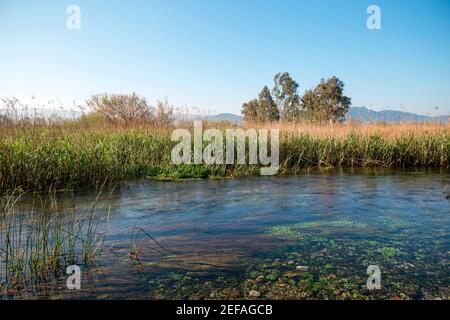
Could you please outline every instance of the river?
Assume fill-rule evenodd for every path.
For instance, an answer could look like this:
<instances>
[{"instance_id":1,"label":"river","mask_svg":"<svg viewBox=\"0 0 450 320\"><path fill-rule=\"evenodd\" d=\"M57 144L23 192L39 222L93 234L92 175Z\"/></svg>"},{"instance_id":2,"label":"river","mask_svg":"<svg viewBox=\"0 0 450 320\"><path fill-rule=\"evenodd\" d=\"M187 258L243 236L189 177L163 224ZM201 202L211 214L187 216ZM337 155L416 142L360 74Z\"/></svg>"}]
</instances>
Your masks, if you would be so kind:
<instances>
[{"instance_id":1,"label":"river","mask_svg":"<svg viewBox=\"0 0 450 320\"><path fill-rule=\"evenodd\" d=\"M98 255L90 265L81 264L81 290L67 290L65 274L30 289L24 288L0 296L5 299L36 298L67 299L228 299L232 298L303 299L447 299L450 295L450 202L441 192L450 181L449 171L416 170L412 171L388 170L342 170L312 172L299 175L237 179L162 182L150 181L134 181L104 188L97 202L97 207L103 207L102 218L96 232L103 240ZM95 190L85 189L70 195L63 193L57 196L81 208L94 200L97 194ZM368 266L378 266L380 271L380 289L369 290L366 283ZM26 197L20 201L31 201Z\"/></svg>"}]
</instances>

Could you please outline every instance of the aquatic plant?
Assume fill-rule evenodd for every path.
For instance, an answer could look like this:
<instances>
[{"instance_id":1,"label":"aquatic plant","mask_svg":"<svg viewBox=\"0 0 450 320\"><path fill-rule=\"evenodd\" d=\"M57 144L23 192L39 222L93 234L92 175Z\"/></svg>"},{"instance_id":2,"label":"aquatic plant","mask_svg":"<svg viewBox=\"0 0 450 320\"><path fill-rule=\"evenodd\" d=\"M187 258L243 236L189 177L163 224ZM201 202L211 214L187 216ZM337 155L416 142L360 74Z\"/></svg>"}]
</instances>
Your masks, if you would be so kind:
<instances>
[{"instance_id":1,"label":"aquatic plant","mask_svg":"<svg viewBox=\"0 0 450 320\"><path fill-rule=\"evenodd\" d=\"M389 260L403 254L403 252L397 248L393 247L383 247L377 250L380 252L385 259Z\"/></svg>"},{"instance_id":2,"label":"aquatic plant","mask_svg":"<svg viewBox=\"0 0 450 320\"><path fill-rule=\"evenodd\" d=\"M325 221L314 221L310 222L298 223L288 225L284 225L276 226L272 227L269 232L274 235L280 236L291 237L301 237L305 235L302 230L318 228L324 228L328 229L339 228L364 228L368 225L356 221L342 220L329 221L323 220Z\"/></svg>"},{"instance_id":3,"label":"aquatic plant","mask_svg":"<svg viewBox=\"0 0 450 320\"><path fill-rule=\"evenodd\" d=\"M58 200L54 193L49 193L43 196L39 195L33 195L31 206L20 203L22 198L29 196L23 193L18 194L14 193L0 199L0 290L19 290L23 288L31 289L35 288L41 283L56 280L60 275L64 274L67 266L76 264L86 266L90 265L102 249L103 238L97 233L97 228L102 215L98 214L95 200L89 207L79 210L72 204L66 205L63 200Z\"/></svg>"}]
</instances>

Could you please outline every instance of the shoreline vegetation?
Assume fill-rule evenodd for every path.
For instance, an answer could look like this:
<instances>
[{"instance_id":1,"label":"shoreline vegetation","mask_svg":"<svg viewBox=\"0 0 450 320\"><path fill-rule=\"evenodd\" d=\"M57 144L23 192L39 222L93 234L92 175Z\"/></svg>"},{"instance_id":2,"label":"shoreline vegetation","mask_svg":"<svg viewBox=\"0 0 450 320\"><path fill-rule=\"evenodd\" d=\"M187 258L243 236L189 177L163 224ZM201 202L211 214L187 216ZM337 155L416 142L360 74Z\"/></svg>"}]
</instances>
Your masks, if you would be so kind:
<instances>
[{"instance_id":1,"label":"shoreline vegetation","mask_svg":"<svg viewBox=\"0 0 450 320\"><path fill-rule=\"evenodd\" d=\"M133 94L99 94L91 96L83 106L78 106L83 115L77 118L42 117L36 113L36 109L23 104L16 98L2 98L0 108L0 193L11 191L42 191L68 189L100 185L106 182L117 182L139 178L163 180L221 177L225 178L258 175L261 167L257 165L233 164L198 165L190 164L175 165L171 160L171 152L176 143L171 138L173 130L183 128L193 131L192 119L182 119L183 110L177 109L166 101L159 101L153 106L143 97ZM298 92L299 85L287 71L274 75L272 91L265 85L257 98L242 104L243 123L203 121L203 131L213 127L224 132L228 129L279 129L279 174L297 173L307 168L321 167L330 168L335 167L448 168L450 153L450 123L381 123L363 124L345 119L351 104L351 98L344 95L344 82L335 76L321 81L315 88L308 90L301 97ZM245 149L248 164L248 140Z\"/></svg>"},{"instance_id":2,"label":"shoreline vegetation","mask_svg":"<svg viewBox=\"0 0 450 320\"><path fill-rule=\"evenodd\" d=\"M2 126L0 130L0 192L4 193L11 190L34 191L69 189L100 185L104 183L141 178L168 180L221 177L226 178L259 175L259 165L174 165L171 160L171 150L178 143L171 141L171 132L177 128L192 129L192 123L188 121L177 124L166 124L162 126L152 123L112 124L88 115L80 118L40 124L32 123L18 123ZM450 125L433 123L362 124L356 123L290 123L240 124L223 122L219 123L203 122L204 129L213 128L224 130L229 128L280 129L280 174L297 173L306 168L322 167L329 168L333 167L448 168L450 153Z\"/></svg>"}]
</instances>

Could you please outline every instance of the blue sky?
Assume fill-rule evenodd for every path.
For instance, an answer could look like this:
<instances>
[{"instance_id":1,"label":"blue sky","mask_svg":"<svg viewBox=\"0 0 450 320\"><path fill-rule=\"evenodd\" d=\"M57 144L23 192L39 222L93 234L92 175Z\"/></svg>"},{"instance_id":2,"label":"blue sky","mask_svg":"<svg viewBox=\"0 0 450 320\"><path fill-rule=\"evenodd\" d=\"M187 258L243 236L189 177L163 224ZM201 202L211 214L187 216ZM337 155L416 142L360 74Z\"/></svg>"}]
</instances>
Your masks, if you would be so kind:
<instances>
[{"instance_id":1,"label":"blue sky","mask_svg":"<svg viewBox=\"0 0 450 320\"><path fill-rule=\"evenodd\" d=\"M39 102L57 98L69 105L73 100L81 102L92 94L103 92L125 93L134 91L149 98L152 102L165 97L178 106L196 107L208 111L239 113L242 103L256 96L264 85L272 86L274 73L287 70L300 84L300 93L316 85L320 79L336 75L346 83L346 92L353 100L354 107L364 105L376 110L391 108L425 114L436 113L434 106L438 106L441 114L450 112L450 1L443 0L423 1L337 0L293 1L239 0L164 0L156 1L44 0L38 1L0 0L0 97L15 96L27 101L33 93ZM366 26L367 6L375 4L381 8L382 30L368 30ZM72 4L79 5L81 12L81 29L71 31L66 28L66 8Z\"/></svg>"}]
</instances>

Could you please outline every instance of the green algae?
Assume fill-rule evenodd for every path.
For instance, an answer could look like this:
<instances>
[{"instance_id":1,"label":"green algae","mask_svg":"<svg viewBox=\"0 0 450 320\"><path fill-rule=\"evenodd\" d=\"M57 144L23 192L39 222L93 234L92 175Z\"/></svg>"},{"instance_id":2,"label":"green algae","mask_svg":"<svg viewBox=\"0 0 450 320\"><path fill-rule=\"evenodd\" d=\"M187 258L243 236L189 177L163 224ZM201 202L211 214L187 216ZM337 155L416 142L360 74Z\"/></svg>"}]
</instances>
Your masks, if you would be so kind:
<instances>
[{"instance_id":1,"label":"green algae","mask_svg":"<svg viewBox=\"0 0 450 320\"><path fill-rule=\"evenodd\" d=\"M319 228L324 229L337 229L341 228L345 229L349 228L362 229L367 228L367 224L354 221L346 220L337 220L333 221L315 221L311 222L299 223L289 225L285 225L275 226L271 228L269 232L273 235L277 236L292 237L301 237L305 235L305 230L310 229L315 229ZM315 239L318 240L319 238Z\"/></svg>"}]
</instances>

